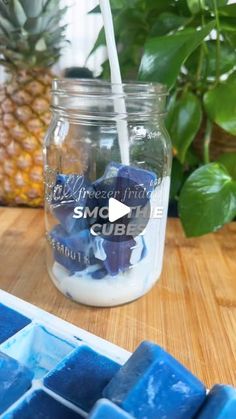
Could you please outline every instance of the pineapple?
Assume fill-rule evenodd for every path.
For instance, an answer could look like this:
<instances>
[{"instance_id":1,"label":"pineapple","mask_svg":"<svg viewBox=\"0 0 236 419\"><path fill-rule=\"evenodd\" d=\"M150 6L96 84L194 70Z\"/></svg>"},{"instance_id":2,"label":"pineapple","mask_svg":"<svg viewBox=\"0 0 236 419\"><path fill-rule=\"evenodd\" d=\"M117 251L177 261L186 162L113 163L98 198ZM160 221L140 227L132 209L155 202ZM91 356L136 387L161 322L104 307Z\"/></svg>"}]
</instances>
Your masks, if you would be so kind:
<instances>
[{"instance_id":1,"label":"pineapple","mask_svg":"<svg viewBox=\"0 0 236 419\"><path fill-rule=\"evenodd\" d=\"M42 146L44 135L50 121L50 91L53 75L50 68L58 60L64 39L65 26L60 26L60 21L67 8L59 9L59 0L0 0L0 64L5 67L7 75L7 83L0 87L0 204L15 205L21 204L35 207L43 205L43 169Z\"/></svg>"}]
</instances>

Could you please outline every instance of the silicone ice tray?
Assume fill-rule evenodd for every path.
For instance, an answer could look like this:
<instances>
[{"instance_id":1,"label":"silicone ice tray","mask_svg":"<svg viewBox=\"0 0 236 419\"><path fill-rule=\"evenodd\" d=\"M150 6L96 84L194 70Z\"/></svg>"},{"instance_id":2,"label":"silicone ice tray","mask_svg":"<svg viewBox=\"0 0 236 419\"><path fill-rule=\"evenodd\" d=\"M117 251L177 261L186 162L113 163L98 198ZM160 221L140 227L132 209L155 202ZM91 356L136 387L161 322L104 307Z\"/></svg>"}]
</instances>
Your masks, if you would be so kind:
<instances>
[{"instance_id":1,"label":"silicone ice tray","mask_svg":"<svg viewBox=\"0 0 236 419\"><path fill-rule=\"evenodd\" d=\"M129 358L130 353L110 343L9 294L0 290L0 383L2 387L0 393L0 417L5 419L10 418L32 418L36 417L61 419L86 417L87 412L91 409L96 400L102 397L102 391L120 366ZM64 383L63 396L50 389L60 387L62 382ZM25 404L29 402L31 411L27 410L27 417L23 411ZM88 385L84 386L84 379Z\"/></svg>"},{"instance_id":2,"label":"silicone ice tray","mask_svg":"<svg viewBox=\"0 0 236 419\"><path fill-rule=\"evenodd\" d=\"M202 382L162 348L152 342L143 342L132 355L127 351L81 329L5 292L0 290L0 418L7 419L79 419L87 417L91 419L220 419L236 419L236 391L232 386L222 385L215 385L207 396L206 388Z\"/></svg>"}]
</instances>

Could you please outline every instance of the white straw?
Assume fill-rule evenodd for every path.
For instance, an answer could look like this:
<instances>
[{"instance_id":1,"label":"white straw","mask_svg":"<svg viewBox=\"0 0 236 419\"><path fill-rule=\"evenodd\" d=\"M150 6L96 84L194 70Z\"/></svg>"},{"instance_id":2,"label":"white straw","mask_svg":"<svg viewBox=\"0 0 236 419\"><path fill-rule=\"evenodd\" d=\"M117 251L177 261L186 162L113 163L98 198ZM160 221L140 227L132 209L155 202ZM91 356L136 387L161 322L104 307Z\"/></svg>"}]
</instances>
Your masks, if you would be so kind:
<instances>
[{"instance_id":1,"label":"white straw","mask_svg":"<svg viewBox=\"0 0 236 419\"><path fill-rule=\"evenodd\" d=\"M115 97L114 102L114 108L116 113L121 114L125 116L127 115L126 108L125 100L122 96L124 95L118 56L115 39L114 29L112 16L110 4L110 0L100 0L100 6L103 18L106 40L111 73L112 90L115 95L119 95L122 97ZM119 143L122 164L129 165L129 139L127 121L118 119L117 122L118 139Z\"/></svg>"}]
</instances>

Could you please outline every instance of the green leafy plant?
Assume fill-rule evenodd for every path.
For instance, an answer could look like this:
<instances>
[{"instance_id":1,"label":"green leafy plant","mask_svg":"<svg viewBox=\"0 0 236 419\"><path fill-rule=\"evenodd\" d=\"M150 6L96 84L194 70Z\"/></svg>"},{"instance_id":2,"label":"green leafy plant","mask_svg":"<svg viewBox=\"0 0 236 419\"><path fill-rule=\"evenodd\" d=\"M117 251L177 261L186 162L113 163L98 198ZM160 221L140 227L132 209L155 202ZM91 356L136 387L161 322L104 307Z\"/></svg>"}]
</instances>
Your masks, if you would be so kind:
<instances>
[{"instance_id":1,"label":"green leafy plant","mask_svg":"<svg viewBox=\"0 0 236 419\"><path fill-rule=\"evenodd\" d=\"M166 123L171 136L174 156L172 174L171 199L178 201L179 215L187 236L197 236L214 231L235 218L236 214L236 4L231 4L226 0L111 0L117 44L118 46L123 79L136 79L163 83L169 88L170 96ZM92 53L101 45L105 44L104 30L102 29L94 46ZM107 61L103 67L103 78L109 77L109 67ZM100 13L99 6L90 13Z\"/></svg>"}]
</instances>

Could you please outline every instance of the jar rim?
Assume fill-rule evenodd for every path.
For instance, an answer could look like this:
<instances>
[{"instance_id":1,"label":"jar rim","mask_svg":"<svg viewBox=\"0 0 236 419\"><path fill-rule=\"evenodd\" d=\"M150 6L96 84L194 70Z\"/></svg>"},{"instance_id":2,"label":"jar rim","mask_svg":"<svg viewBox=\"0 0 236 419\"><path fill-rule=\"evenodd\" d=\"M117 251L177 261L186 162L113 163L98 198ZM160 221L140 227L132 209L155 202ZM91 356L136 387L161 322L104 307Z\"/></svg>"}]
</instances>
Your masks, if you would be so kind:
<instances>
[{"instance_id":1,"label":"jar rim","mask_svg":"<svg viewBox=\"0 0 236 419\"><path fill-rule=\"evenodd\" d=\"M162 84L154 82L134 81L125 81L121 84L98 79L79 79L55 78L52 82L52 94L79 96L87 95L97 97L104 96L112 98L119 97L142 97L142 99L147 98L166 96L169 94L166 86Z\"/></svg>"}]
</instances>

